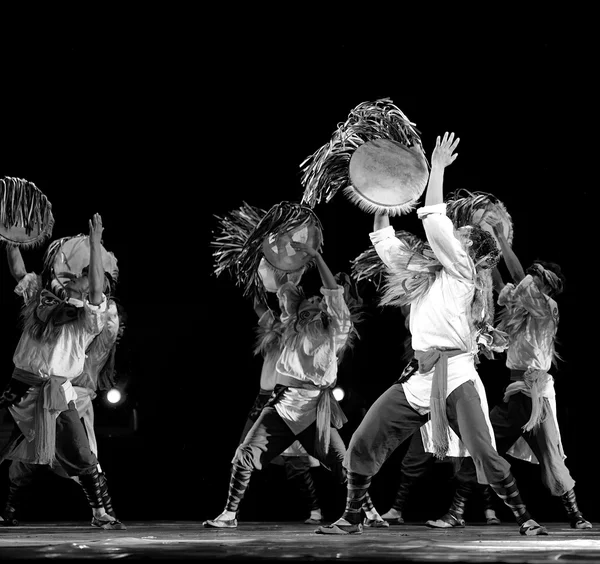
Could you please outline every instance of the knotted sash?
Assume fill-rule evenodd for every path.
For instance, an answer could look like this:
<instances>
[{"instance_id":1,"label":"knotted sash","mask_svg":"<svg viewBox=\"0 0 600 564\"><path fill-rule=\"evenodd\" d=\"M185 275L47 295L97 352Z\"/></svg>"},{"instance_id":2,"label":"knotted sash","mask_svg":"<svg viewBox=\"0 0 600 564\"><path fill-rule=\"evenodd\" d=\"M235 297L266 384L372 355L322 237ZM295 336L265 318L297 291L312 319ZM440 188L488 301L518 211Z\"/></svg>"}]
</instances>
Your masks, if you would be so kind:
<instances>
[{"instance_id":1,"label":"knotted sash","mask_svg":"<svg viewBox=\"0 0 600 564\"><path fill-rule=\"evenodd\" d=\"M429 349L424 351L415 351L415 356L419 364L419 372L424 373L429 372L433 367L434 369L430 399L430 408L432 427L432 435L434 454L436 457L441 459L445 457L449 447L449 442L448 431L449 426L446 411L448 359L464 352L459 349L439 350L441 349Z\"/></svg>"},{"instance_id":2,"label":"knotted sash","mask_svg":"<svg viewBox=\"0 0 600 564\"><path fill-rule=\"evenodd\" d=\"M540 423L547 417L545 400L542 392L552 377L547 371L532 369L525 370L511 370L511 377L512 383L507 386L504 396L504 402L508 402L509 397L515 393L522 392L531 397L532 403L532 410L530 418L526 424L522 427L523 431L535 431Z\"/></svg>"},{"instance_id":3,"label":"knotted sash","mask_svg":"<svg viewBox=\"0 0 600 564\"><path fill-rule=\"evenodd\" d=\"M293 379L294 385L285 385L277 384L267 405L272 406L276 404L288 388L299 388L315 390L320 390L320 394L317 402L316 413L316 421L315 452L318 458L323 459L328 454L331 434L330 427L332 426L339 430L348 420L333 393L334 384L324 388L308 382Z\"/></svg>"},{"instance_id":4,"label":"knotted sash","mask_svg":"<svg viewBox=\"0 0 600 564\"><path fill-rule=\"evenodd\" d=\"M36 401L34 417L34 435L36 459L38 464L52 464L55 460L56 424L56 420L54 416L68 409L65 393L62 384L68 380L62 377L54 376L47 378L42 378L38 375L15 367L12 377L17 380L35 387L41 387Z\"/></svg>"}]
</instances>

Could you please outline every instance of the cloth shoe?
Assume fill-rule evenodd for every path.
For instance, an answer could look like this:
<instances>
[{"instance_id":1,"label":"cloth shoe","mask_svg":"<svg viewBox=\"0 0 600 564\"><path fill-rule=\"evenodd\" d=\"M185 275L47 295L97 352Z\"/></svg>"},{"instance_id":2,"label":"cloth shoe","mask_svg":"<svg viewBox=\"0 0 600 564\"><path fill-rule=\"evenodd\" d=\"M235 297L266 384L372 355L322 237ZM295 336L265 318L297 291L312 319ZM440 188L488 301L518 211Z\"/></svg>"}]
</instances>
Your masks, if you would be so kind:
<instances>
[{"instance_id":1,"label":"cloth shoe","mask_svg":"<svg viewBox=\"0 0 600 564\"><path fill-rule=\"evenodd\" d=\"M238 523L236 518L230 519L220 519L218 517L215 519L203 521L203 526L207 528L237 528Z\"/></svg>"},{"instance_id":2,"label":"cloth shoe","mask_svg":"<svg viewBox=\"0 0 600 564\"><path fill-rule=\"evenodd\" d=\"M319 525L322 523L322 519L314 519L309 517L309 518L304 521L305 524L314 525Z\"/></svg>"},{"instance_id":3,"label":"cloth shoe","mask_svg":"<svg viewBox=\"0 0 600 564\"><path fill-rule=\"evenodd\" d=\"M386 521L391 525L395 525L404 524L404 520L402 516L400 511L391 509L382 515L382 518Z\"/></svg>"},{"instance_id":4,"label":"cloth shoe","mask_svg":"<svg viewBox=\"0 0 600 564\"><path fill-rule=\"evenodd\" d=\"M390 523L382 518L383 519L370 519L366 517L365 518L363 522L364 527L382 528L386 528L390 526Z\"/></svg>"},{"instance_id":5,"label":"cloth shoe","mask_svg":"<svg viewBox=\"0 0 600 564\"><path fill-rule=\"evenodd\" d=\"M117 519L111 520L103 520L100 518L94 516L91 522L91 527L101 528L105 530L126 530L126 526L121 522Z\"/></svg>"},{"instance_id":6,"label":"cloth shoe","mask_svg":"<svg viewBox=\"0 0 600 564\"><path fill-rule=\"evenodd\" d=\"M0 526L19 526L19 522L15 515L15 511L7 507L0 515Z\"/></svg>"},{"instance_id":7,"label":"cloth shoe","mask_svg":"<svg viewBox=\"0 0 600 564\"><path fill-rule=\"evenodd\" d=\"M465 521L462 519L458 519L451 514L447 512L442 518L435 520L428 520L425 525L432 528L465 528Z\"/></svg>"},{"instance_id":8,"label":"cloth shoe","mask_svg":"<svg viewBox=\"0 0 600 564\"><path fill-rule=\"evenodd\" d=\"M533 519L530 519L524 523L520 526L519 533L525 536L533 536L548 535L547 529L539 524Z\"/></svg>"},{"instance_id":9,"label":"cloth shoe","mask_svg":"<svg viewBox=\"0 0 600 564\"><path fill-rule=\"evenodd\" d=\"M501 523L500 519L499 518L494 516L495 517L490 517L486 519L486 525L500 525Z\"/></svg>"},{"instance_id":10,"label":"cloth shoe","mask_svg":"<svg viewBox=\"0 0 600 564\"><path fill-rule=\"evenodd\" d=\"M593 527L591 523L585 519L580 515L578 518L570 522L571 529L572 528L581 530L586 529L592 529Z\"/></svg>"},{"instance_id":11,"label":"cloth shoe","mask_svg":"<svg viewBox=\"0 0 600 564\"><path fill-rule=\"evenodd\" d=\"M357 534L362 534L363 530L363 526L362 523L354 524L338 524L334 523L327 526L321 526L315 530L316 534L340 535Z\"/></svg>"}]
</instances>

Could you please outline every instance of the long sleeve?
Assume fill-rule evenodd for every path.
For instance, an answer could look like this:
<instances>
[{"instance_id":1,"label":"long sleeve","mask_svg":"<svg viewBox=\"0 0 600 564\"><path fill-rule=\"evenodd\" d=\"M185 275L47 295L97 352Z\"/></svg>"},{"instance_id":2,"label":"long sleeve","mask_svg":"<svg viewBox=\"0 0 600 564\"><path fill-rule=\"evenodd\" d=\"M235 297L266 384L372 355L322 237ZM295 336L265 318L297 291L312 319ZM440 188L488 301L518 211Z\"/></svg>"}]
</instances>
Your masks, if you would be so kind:
<instances>
[{"instance_id":1,"label":"long sleeve","mask_svg":"<svg viewBox=\"0 0 600 564\"><path fill-rule=\"evenodd\" d=\"M454 226L451 221L446 215L446 204L438 204L433 206L422 207L417 210L418 217L422 220L427 239L436 257L450 275L467 280L473 280L475 276L475 269L473 263L468 254L454 234Z\"/></svg>"},{"instance_id":2,"label":"long sleeve","mask_svg":"<svg viewBox=\"0 0 600 564\"><path fill-rule=\"evenodd\" d=\"M402 252L403 247L401 241L395 236L395 232L393 226L388 226L384 228L370 233L369 236L375 250L382 261L388 268L393 269L393 258L395 254Z\"/></svg>"},{"instance_id":3,"label":"long sleeve","mask_svg":"<svg viewBox=\"0 0 600 564\"><path fill-rule=\"evenodd\" d=\"M331 315L334 326L334 344L336 352L345 344L352 329L351 315L344 298L344 288L341 286L335 289L321 288L321 292L324 298L328 313Z\"/></svg>"}]
</instances>

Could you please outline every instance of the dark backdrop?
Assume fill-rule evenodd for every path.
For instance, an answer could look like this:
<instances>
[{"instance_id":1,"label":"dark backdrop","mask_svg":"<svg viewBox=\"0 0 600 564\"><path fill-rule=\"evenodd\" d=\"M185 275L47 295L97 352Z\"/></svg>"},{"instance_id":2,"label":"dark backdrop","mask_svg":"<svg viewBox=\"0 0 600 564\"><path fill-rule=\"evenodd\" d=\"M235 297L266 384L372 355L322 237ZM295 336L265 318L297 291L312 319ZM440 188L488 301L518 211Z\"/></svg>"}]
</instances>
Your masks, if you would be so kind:
<instances>
[{"instance_id":1,"label":"dark backdrop","mask_svg":"<svg viewBox=\"0 0 600 564\"><path fill-rule=\"evenodd\" d=\"M120 269L119 295L129 314L129 328L119 355L119 374L128 396L124 405L110 409L101 396L96 400L101 462L107 473L117 509L123 519L203 519L219 514L225 502L231 457L259 385L260 360L252 355L255 313L231 280L214 278L210 242L218 216L246 202L266 209L282 200L300 200L299 164L324 143L357 103L388 97L416 124L429 157L437 135L453 130L461 139L458 158L445 174L446 191L461 188L491 192L504 202L514 221L514 249L526 265L537 257L561 263L568 285L560 300L559 350L563 359L555 372L562 437L581 506L589 519L599 520L594 453L598 387L595 366L595 202L593 121L597 114L592 92L592 42L583 34L565 34L568 18L507 19L504 25L454 26L442 19L435 33L424 17L411 23L384 15L344 14L345 18L293 20L268 14L165 13L158 11L91 17L49 25L43 18L6 20L0 57L2 63L0 175L21 177L35 183L51 200L56 221L53 238L86 232L88 219L96 212L103 214L105 246L116 254ZM399 375L403 323L398 311L378 309L373 289L366 288L367 310L359 341L340 369L340 382L347 390L344 407L352 419L344 431L347 440L363 412ZM368 247L372 218L340 195L315 209L324 226L324 256L334 272L348 268L348 262ZM274 466L255 476L242 509L242 519L303 517L306 509L284 479L281 468ZM89 514L82 496L74 485L49 475L36 486L27 516L31 519L53 516L69 519ZM12 353L17 340L18 304L5 260L0 260L1 380L10 378ZM438 463L410 507L414 519L437 517L448 505L450 469ZM527 502L541 521L565 519L560 508L541 486L537 466L513 464ZM373 482L373 495L381 513L390 506L398 479L399 450ZM343 506L344 492L337 493L327 472L315 472L329 518L336 519ZM492 401L497 401L507 374L501 362L484 361L480 368ZM39 271L45 246L23 252L28 268ZM391 221L396 228L418 228L414 214ZM81 501L67 504L58 499L67 491ZM318 288L317 273L311 272L305 282ZM11 420L3 413L4 434Z\"/></svg>"}]
</instances>

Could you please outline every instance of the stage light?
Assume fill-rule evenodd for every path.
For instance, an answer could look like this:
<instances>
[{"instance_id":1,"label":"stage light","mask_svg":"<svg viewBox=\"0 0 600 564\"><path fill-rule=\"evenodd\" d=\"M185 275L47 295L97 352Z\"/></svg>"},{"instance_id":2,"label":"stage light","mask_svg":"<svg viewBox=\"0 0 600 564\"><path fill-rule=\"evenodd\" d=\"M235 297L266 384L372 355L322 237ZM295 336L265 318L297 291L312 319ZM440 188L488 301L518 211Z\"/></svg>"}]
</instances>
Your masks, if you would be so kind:
<instances>
[{"instance_id":1,"label":"stage light","mask_svg":"<svg viewBox=\"0 0 600 564\"><path fill-rule=\"evenodd\" d=\"M106 397L107 402L113 405L116 405L120 403L123 399L123 395L120 390L116 388L112 388L107 392Z\"/></svg>"},{"instance_id":2,"label":"stage light","mask_svg":"<svg viewBox=\"0 0 600 564\"><path fill-rule=\"evenodd\" d=\"M338 401L342 401L345 396L345 392L343 388L339 386L338 386L334 388L332 393L333 393L334 398Z\"/></svg>"}]
</instances>

